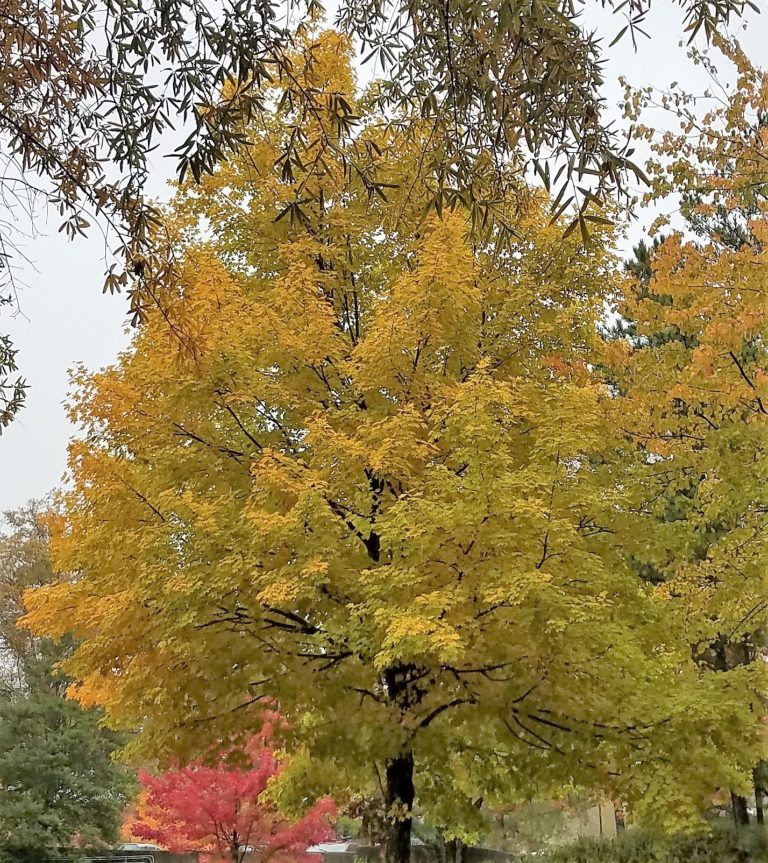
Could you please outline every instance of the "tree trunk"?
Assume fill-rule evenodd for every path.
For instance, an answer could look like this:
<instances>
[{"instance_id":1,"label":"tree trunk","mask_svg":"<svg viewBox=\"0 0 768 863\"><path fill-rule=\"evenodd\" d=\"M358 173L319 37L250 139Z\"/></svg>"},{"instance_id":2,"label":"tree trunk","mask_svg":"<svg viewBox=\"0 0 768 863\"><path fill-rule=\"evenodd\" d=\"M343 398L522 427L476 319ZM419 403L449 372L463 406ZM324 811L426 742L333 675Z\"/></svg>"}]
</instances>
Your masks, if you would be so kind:
<instances>
[{"instance_id":1,"label":"tree trunk","mask_svg":"<svg viewBox=\"0 0 768 863\"><path fill-rule=\"evenodd\" d=\"M233 832L231 839L230 851L232 863L243 863L244 855L245 857L244 851L241 851L241 839L236 832Z\"/></svg>"},{"instance_id":2,"label":"tree trunk","mask_svg":"<svg viewBox=\"0 0 768 863\"><path fill-rule=\"evenodd\" d=\"M415 793L413 781L414 761L412 752L402 752L386 764L386 804L388 820L385 845L385 863L410 863L411 842L412 810Z\"/></svg>"},{"instance_id":3,"label":"tree trunk","mask_svg":"<svg viewBox=\"0 0 768 863\"><path fill-rule=\"evenodd\" d=\"M760 782L757 769L753 773L756 816L757 824L764 825L764 795L763 788Z\"/></svg>"},{"instance_id":4,"label":"tree trunk","mask_svg":"<svg viewBox=\"0 0 768 863\"><path fill-rule=\"evenodd\" d=\"M446 852L446 857L447 863L464 863L466 846L462 840L458 839L452 839L447 843Z\"/></svg>"},{"instance_id":5,"label":"tree trunk","mask_svg":"<svg viewBox=\"0 0 768 863\"><path fill-rule=\"evenodd\" d=\"M731 796L732 808L734 820L737 826L744 826L749 825L749 815L747 805L747 801L745 797L731 792Z\"/></svg>"}]
</instances>

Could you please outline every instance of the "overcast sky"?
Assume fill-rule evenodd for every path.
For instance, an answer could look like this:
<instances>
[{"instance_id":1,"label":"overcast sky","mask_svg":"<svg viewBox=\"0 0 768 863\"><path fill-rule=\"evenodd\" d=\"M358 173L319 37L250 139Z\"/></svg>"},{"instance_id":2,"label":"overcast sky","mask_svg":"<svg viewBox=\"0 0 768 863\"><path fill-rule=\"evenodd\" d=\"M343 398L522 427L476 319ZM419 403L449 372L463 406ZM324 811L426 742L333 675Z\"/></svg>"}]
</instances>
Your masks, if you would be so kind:
<instances>
[{"instance_id":1,"label":"overcast sky","mask_svg":"<svg viewBox=\"0 0 768 863\"><path fill-rule=\"evenodd\" d=\"M0 438L0 511L16 507L30 498L44 495L60 483L66 466L66 445L73 432L66 418L64 404L68 388L68 370L80 362L95 370L113 361L130 339L125 324L126 298L101 294L105 264L103 241L95 236L70 243L57 233L56 215L49 215L47 224L39 224L40 235L25 244L24 250L36 268L27 267L20 276L27 285L20 295L21 313L11 320L5 313L0 320L0 331L9 332L19 350L19 361L30 386L26 407ZM653 85L663 87L676 80L691 92L702 93L710 84L703 69L692 65L680 43L680 11L668 0L660 0L646 27L652 38L641 42L635 54L627 39L607 52L607 93L612 107L621 95L617 77L624 75L636 86ZM734 30L752 58L760 65L768 66L768 7L761 16L752 19L746 32ZM617 17L607 23L597 0L587 0L588 18L611 38L622 24ZM173 164L167 160L158 160L153 185L155 194L161 194ZM650 218L642 217L630 229L630 238L638 238Z\"/></svg>"}]
</instances>

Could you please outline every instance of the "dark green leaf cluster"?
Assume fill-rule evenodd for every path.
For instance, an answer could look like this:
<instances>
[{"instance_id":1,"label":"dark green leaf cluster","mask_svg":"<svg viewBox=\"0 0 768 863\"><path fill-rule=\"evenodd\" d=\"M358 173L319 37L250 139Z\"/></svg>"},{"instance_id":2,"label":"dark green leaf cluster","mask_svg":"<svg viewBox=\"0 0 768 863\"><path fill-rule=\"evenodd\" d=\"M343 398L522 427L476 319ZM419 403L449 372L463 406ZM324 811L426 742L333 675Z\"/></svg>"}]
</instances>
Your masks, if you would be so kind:
<instances>
[{"instance_id":1,"label":"dark green leaf cluster","mask_svg":"<svg viewBox=\"0 0 768 863\"><path fill-rule=\"evenodd\" d=\"M98 715L51 693L0 701L0 857L16 861L48 858L71 846L74 836L82 843L102 846L116 839L122 811L129 799L131 788L129 774L112 760L111 755L118 743L99 726Z\"/></svg>"}]
</instances>

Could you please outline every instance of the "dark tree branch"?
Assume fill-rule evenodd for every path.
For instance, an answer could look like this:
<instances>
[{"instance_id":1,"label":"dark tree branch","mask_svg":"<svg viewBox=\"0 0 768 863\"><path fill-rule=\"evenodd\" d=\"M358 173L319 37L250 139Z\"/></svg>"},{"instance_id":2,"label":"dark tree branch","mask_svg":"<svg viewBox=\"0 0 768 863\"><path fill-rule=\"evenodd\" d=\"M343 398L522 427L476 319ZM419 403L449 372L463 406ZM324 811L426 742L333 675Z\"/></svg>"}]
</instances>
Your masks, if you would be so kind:
<instances>
[{"instance_id":1,"label":"dark tree branch","mask_svg":"<svg viewBox=\"0 0 768 863\"><path fill-rule=\"evenodd\" d=\"M232 407L228 404L224 404L225 410L230 414L241 431L246 437L259 451L263 450L263 446L259 442L246 428Z\"/></svg>"},{"instance_id":2,"label":"dark tree branch","mask_svg":"<svg viewBox=\"0 0 768 863\"><path fill-rule=\"evenodd\" d=\"M476 703L476 700L473 696L468 698L456 698L451 701L438 706L421 719L418 726L419 729L427 728L436 718L444 712L452 708L457 706Z\"/></svg>"}]
</instances>

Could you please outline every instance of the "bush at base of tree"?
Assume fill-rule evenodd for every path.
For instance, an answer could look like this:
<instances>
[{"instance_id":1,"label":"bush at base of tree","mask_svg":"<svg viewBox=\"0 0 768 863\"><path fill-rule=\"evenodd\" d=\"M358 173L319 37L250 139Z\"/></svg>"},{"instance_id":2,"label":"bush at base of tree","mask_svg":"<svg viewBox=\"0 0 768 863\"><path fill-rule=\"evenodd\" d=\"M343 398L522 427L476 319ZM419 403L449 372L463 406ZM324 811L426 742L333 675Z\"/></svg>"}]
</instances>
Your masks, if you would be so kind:
<instances>
[{"instance_id":1,"label":"bush at base of tree","mask_svg":"<svg viewBox=\"0 0 768 863\"><path fill-rule=\"evenodd\" d=\"M641 829L630 829L614 840L584 839L548 852L538 859L543 863L765 863L768 859L768 832L760 827L737 830L730 824L714 824L707 832L674 834L666 837Z\"/></svg>"}]
</instances>

